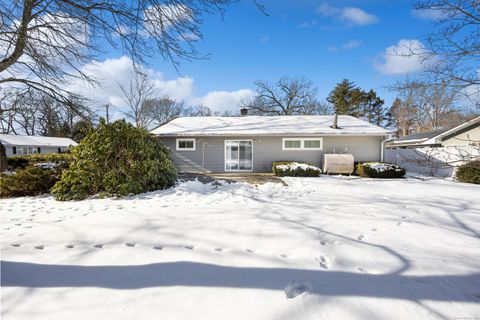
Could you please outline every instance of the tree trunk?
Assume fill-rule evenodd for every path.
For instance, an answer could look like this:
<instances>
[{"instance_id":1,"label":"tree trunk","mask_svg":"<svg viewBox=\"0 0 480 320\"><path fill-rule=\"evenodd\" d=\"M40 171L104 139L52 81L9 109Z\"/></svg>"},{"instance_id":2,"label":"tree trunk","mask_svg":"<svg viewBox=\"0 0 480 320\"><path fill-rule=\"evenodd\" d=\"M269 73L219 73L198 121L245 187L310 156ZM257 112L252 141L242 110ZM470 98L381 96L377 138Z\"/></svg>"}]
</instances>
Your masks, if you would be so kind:
<instances>
[{"instance_id":1,"label":"tree trunk","mask_svg":"<svg viewBox=\"0 0 480 320\"><path fill-rule=\"evenodd\" d=\"M7 164L6 149L2 142L0 142L0 173L6 170Z\"/></svg>"}]
</instances>

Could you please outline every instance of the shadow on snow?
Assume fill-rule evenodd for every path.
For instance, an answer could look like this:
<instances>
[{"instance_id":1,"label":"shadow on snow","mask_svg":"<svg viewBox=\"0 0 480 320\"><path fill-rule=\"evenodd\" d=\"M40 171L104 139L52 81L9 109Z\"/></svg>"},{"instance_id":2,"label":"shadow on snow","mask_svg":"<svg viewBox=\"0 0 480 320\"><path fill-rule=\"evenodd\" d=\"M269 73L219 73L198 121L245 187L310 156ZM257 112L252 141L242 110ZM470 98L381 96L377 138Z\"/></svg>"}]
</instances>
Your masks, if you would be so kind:
<instances>
[{"instance_id":1,"label":"shadow on snow","mask_svg":"<svg viewBox=\"0 0 480 320\"><path fill-rule=\"evenodd\" d=\"M374 274L282 268L261 268L235 267L193 262L171 262L140 265L108 266L87 266L39 264L9 261L1 261L1 287L55 288L66 287L93 287L125 290L160 287L180 286L232 288L247 288L283 291L291 281L296 280L311 283L310 293L325 296L347 296L387 298L416 301L426 300L439 301L479 302L478 293L471 291L480 288L480 273L465 275L444 275L414 276L395 274ZM470 292L462 292L458 288L470 288Z\"/></svg>"}]
</instances>

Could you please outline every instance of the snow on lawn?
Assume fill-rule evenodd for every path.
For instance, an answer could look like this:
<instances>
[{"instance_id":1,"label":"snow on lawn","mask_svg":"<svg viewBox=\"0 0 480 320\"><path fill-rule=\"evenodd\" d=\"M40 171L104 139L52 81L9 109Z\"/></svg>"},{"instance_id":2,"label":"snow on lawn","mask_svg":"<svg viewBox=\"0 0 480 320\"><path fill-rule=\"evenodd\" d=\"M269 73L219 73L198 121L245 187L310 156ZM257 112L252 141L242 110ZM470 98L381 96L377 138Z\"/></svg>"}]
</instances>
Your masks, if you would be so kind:
<instances>
[{"instance_id":1,"label":"snow on lawn","mask_svg":"<svg viewBox=\"0 0 480 320\"><path fill-rule=\"evenodd\" d=\"M49 196L1 200L1 235L2 270L1 319L195 319L478 319L480 315L480 186L436 180L380 180L322 176L318 178L284 178L288 186L270 183L257 187L242 183L214 185L193 181L181 183L174 189L144 194L126 199L94 199L78 202L57 202Z\"/></svg>"}]
</instances>

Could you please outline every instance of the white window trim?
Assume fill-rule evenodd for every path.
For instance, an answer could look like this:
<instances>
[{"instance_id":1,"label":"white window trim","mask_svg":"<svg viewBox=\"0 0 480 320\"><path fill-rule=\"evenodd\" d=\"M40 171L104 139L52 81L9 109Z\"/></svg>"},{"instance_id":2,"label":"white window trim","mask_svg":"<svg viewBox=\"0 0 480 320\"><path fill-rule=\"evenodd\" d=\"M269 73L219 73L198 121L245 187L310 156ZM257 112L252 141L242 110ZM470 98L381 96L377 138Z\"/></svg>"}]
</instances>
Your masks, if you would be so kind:
<instances>
[{"instance_id":1,"label":"white window trim","mask_svg":"<svg viewBox=\"0 0 480 320\"><path fill-rule=\"evenodd\" d=\"M196 151L196 139L194 138L177 138L176 141L176 150L179 151ZM183 141L188 142L193 142L193 148L180 148L179 146L179 142L185 142Z\"/></svg>"},{"instance_id":2,"label":"white window trim","mask_svg":"<svg viewBox=\"0 0 480 320\"><path fill-rule=\"evenodd\" d=\"M224 168L225 172L253 172L254 164L254 143L253 139L242 139L238 140L224 140ZM227 155L227 150L226 148L227 142L242 142L240 141L245 141L252 142L252 162L251 169L245 169L239 170L241 169L234 170L236 169L227 169L227 165L226 161Z\"/></svg>"},{"instance_id":3,"label":"white window trim","mask_svg":"<svg viewBox=\"0 0 480 320\"><path fill-rule=\"evenodd\" d=\"M308 151L309 150L323 150L323 138L313 137L311 138L282 138L282 150L287 151L304 150ZM320 141L320 147L316 148L305 148L304 143L306 141ZM300 141L300 147L298 148L286 148L285 145L285 141Z\"/></svg>"}]
</instances>

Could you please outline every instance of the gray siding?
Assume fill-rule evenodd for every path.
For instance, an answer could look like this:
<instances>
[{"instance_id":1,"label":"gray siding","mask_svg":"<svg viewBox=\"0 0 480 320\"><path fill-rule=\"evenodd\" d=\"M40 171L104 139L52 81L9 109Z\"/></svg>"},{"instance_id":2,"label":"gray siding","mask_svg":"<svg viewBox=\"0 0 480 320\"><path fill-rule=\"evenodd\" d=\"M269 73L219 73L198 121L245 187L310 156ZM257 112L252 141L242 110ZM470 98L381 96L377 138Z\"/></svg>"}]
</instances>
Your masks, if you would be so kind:
<instances>
[{"instance_id":1,"label":"gray siding","mask_svg":"<svg viewBox=\"0 0 480 320\"><path fill-rule=\"evenodd\" d=\"M22 155L22 153L20 153L20 148L24 147L26 146L17 146L17 153L15 154L13 154L13 146L5 146L6 150L6 153L7 157L19 155ZM59 147L53 147L48 146L44 147L40 147L41 154L57 153ZM61 147L62 152L63 151L65 151L68 149L65 147ZM36 151L38 147L36 146L31 148Z\"/></svg>"},{"instance_id":2,"label":"gray siding","mask_svg":"<svg viewBox=\"0 0 480 320\"><path fill-rule=\"evenodd\" d=\"M159 138L172 152L172 157L179 171L197 171L224 172L224 165L225 151L224 140L253 140L253 172L271 172L271 164L275 161L285 160L305 162L322 167L323 153L340 152L345 152L352 153L356 161L380 161L380 148L383 137L378 136L338 137L327 136L323 137L323 150L282 150L282 137L196 137L196 151L176 151L176 138L166 137ZM313 136L306 136L294 138L307 138ZM192 137L181 137L184 138L194 138Z\"/></svg>"}]
</instances>

